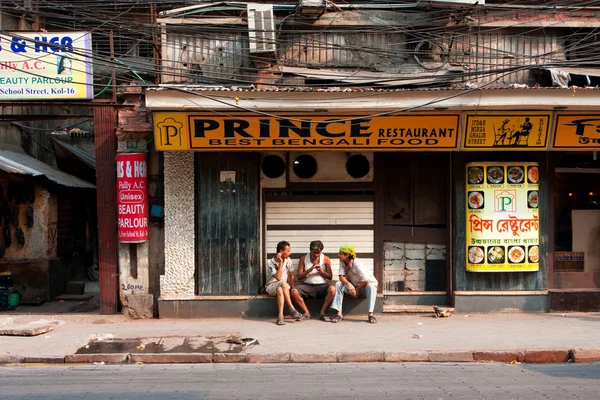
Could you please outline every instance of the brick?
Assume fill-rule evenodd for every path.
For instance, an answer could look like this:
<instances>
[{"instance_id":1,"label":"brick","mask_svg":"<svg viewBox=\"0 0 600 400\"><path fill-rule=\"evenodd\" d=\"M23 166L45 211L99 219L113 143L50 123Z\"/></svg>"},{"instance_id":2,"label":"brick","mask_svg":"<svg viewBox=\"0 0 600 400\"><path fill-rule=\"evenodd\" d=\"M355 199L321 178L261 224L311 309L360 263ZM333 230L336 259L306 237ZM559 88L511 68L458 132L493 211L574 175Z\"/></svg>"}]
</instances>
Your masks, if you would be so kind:
<instances>
[{"instance_id":1,"label":"brick","mask_svg":"<svg viewBox=\"0 0 600 400\"><path fill-rule=\"evenodd\" d=\"M211 363L213 360L212 353L146 353L148 354L140 353L135 353L130 355L130 361L134 363L141 362L147 364L166 364L189 363Z\"/></svg>"},{"instance_id":2,"label":"brick","mask_svg":"<svg viewBox=\"0 0 600 400\"><path fill-rule=\"evenodd\" d=\"M600 361L600 349L574 349L570 351L571 355L571 359L576 363L583 363L596 362Z\"/></svg>"},{"instance_id":3,"label":"brick","mask_svg":"<svg viewBox=\"0 0 600 400\"><path fill-rule=\"evenodd\" d=\"M64 357L25 357L23 361L24 363L37 364L61 364L65 362Z\"/></svg>"},{"instance_id":4,"label":"brick","mask_svg":"<svg viewBox=\"0 0 600 400\"><path fill-rule=\"evenodd\" d=\"M384 352L384 362L425 362L429 361L429 354L426 352Z\"/></svg>"},{"instance_id":5,"label":"brick","mask_svg":"<svg viewBox=\"0 0 600 400\"><path fill-rule=\"evenodd\" d=\"M515 351L477 351L473 353L473 361L480 362L493 362L510 363L514 361L518 361L520 353Z\"/></svg>"},{"instance_id":6,"label":"brick","mask_svg":"<svg viewBox=\"0 0 600 400\"><path fill-rule=\"evenodd\" d=\"M405 261L403 260L392 260L388 261L385 261L384 265L384 269L386 272L393 271L403 271L405 268Z\"/></svg>"},{"instance_id":7,"label":"brick","mask_svg":"<svg viewBox=\"0 0 600 400\"><path fill-rule=\"evenodd\" d=\"M414 291L424 291L425 289L425 282L426 281L423 280L419 281L405 281L405 289L406 289Z\"/></svg>"},{"instance_id":8,"label":"brick","mask_svg":"<svg viewBox=\"0 0 600 400\"><path fill-rule=\"evenodd\" d=\"M406 270L405 272L404 270L405 280L408 281L420 281L425 279L425 271L415 270Z\"/></svg>"},{"instance_id":9,"label":"brick","mask_svg":"<svg viewBox=\"0 0 600 400\"><path fill-rule=\"evenodd\" d=\"M342 353L338 354L338 362L342 363L351 362L383 362L385 359L384 352L359 352L357 353Z\"/></svg>"},{"instance_id":10,"label":"brick","mask_svg":"<svg viewBox=\"0 0 600 400\"><path fill-rule=\"evenodd\" d=\"M406 269L411 270L424 270L425 268L425 261L422 259L418 260L406 260L406 264L405 265Z\"/></svg>"},{"instance_id":11,"label":"brick","mask_svg":"<svg viewBox=\"0 0 600 400\"><path fill-rule=\"evenodd\" d=\"M405 249L408 250L424 250L425 248L425 244L423 243L405 243Z\"/></svg>"},{"instance_id":12,"label":"brick","mask_svg":"<svg viewBox=\"0 0 600 400\"><path fill-rule=\"evenodd\" d=\"M291 353L291 362L294 363L335 363L339 360L336 353L323 353L305 354Z\"/></svg>"},{"instance_id":13,"label":"brick","mask_svg":"<svg viewBox=\"0 0 600 400\"><path fill-rule=\"evenodd\" d=\"M213 353L213 363L243 363L247 362L247 355L243 353Z\"/></svg>"},{"instance_id":14,"label":"brick","mask_svg":"<svg viewBox=\"0 0 600 400\"><path fill-rule=\"evenodd\" d=\"M393 260L402 259L404 256L404 251L400 249L395 249L397 250L388 250L384 251L384 259L387 260Z\"/></svg>"},{"instance_id":15,"label":"brick","mask_svg":"<svg viewBox=\"0 0 600 400\"><path fill-rule=\"evenodd\" d=\"M69 355L65 356L64 361L66 363L93 363L97 362L112 363L126 363L129 355L124 353L114 353L112 354L77 354Z\"/></svg>"},{"instance_id":16,"label":"brick","mask_svg":"<svg viewBox=\"0 0 600 400\"><path fill-rule=\"evenodd\" d=\"M9 364L22 363L24 359L25 358L17 356L11 355L0 355L0 364Z\"/></svg>"},{"instance_id":17,"label":"brick","mask_svg":"<svg viewBox=\"0 0 600 400\"><path fill-rule=\"evenodd\" d=\"M387 250L391 250L402 249L404 248L404 244L403 243L391 242L384 242L384 248L383 246L384 251Z\"/></svg>"},{"instance_id":18,"label":"brick","mask_svg":"<svg viewBox=\"0 0 600 400\"><path fill-rule=\"evenodd\" d=\"M454 352L431 352L429 355L429 360L432 362L473 362L473 353L469 351L458 351Z\"/></svg>"},{"instance_id":19,"label":"brick","mask_svg":"<svg viewBox=\"0 0 600 400\"><path fill-rule=\"evenodd\" d=\"M276 353L272 354L247 354L247 362L250 363L290 363L291 357L290 353Z\"/></svg>"},{"instance_id":20,"label":"brick","mask_svg":"<svg viewBox=\"0 0 600 400\"><path fill-rule=\"evenodd\" d=\"M532 350L530 351L525 351L523 354L523 362L528 363L561 363L569 361L569 350Z\"/></svg>"},{"instance_id":21,"label":"brick","mask_svg":"<svg viewBox=\"0 0 600 400\"><path fill-rule=\"evenodd\" d=\"M406 250L405 255L406 259L411 260L423 260L425 257L425 252L423 247L422 249L412 250Z\"/></svg>"}]
</instances>

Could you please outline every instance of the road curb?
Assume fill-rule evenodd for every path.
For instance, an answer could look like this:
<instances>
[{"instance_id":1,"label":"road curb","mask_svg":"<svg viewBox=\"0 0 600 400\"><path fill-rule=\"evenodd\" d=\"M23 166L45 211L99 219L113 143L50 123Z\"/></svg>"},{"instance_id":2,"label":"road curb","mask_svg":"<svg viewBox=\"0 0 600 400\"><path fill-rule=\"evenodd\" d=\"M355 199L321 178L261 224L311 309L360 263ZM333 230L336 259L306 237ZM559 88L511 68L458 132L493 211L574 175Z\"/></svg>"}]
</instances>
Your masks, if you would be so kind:
<instances>
[{"instance_id":1,"label":"road curb","mask_svg":"<svg viewBox=\"0 0 600 400\"><path fill-rule=\"evenodd\" d=\"M405 362L462 362L529 363L563 363L568 362L583 363L600 362L600 349L537 349L522 351L515 350L507 351L480 350L470 351L426 351L404 352L348 352L334 353L330 352L320 353L274 353L270 354L250 353L137 353L74 354L63 357L42 356L38 357L24 357L9 355L0 356L0 364L119 364L136 363L145 364L210 363L249 363L253 364L264 363L278 364L301 363L357 363L380 362L394 363Z\"/></svg>"},{"instance_id":2,"label":"road curb","mask_svg":"<svg viewBox=\"0 0 600 400\"><path fill-rule=\"evenodd\" d=\"M570 352L570 356L574 363L585 363L596 362L600 361L600 349L571 349Z\"/></svg>"}]
</instances>

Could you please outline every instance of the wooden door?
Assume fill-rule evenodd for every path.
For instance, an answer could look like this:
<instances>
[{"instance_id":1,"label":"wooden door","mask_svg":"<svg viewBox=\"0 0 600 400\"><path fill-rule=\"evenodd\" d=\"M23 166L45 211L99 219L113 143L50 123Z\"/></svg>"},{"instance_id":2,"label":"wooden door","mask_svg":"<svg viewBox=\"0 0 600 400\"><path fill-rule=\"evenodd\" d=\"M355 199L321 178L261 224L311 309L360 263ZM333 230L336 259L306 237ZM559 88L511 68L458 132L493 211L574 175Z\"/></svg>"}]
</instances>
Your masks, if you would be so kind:
<instances>
[{"instance_id":1,"label":"wooden door","mask_svg":"<svg viewBox=\"0 0 600 400\"><path fill-rule=\"evenodd\" d=\"M197 196L196 229L197 235L196 246L197 262L196 271L198 295L254 295L258 293L259 265L258 259L259 241L258 227L259 219L259 181L258 176L259 160L258 153L198 153L197 158Z\"/></svg>"}]
</instances>

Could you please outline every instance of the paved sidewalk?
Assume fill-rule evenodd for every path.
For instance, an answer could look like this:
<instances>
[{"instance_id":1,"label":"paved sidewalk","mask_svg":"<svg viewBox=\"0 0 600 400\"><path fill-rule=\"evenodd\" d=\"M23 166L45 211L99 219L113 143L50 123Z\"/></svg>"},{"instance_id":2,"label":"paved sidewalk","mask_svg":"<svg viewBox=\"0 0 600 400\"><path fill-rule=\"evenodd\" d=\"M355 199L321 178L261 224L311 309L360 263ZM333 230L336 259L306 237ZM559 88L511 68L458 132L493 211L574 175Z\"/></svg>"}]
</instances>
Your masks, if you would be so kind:
<instances>
[{"instance_id":1,"label":"paved sidewalk","mask_svg":"<svg viewBox=\"0 0 600 400\"><path fill-rule=\"evenodd\" d=\"M273 319L219 319L169 320L165 319L143 320L130 320L121 315L109 316L88 314L54 315L0 315L0 326L53 321L59 324L50 332L32 337L0 336L0 363L21 362L91 362L95 361L116 362L232 362L326 362L367 361L464 361L579 362L600 361L600 313L574 313L570 314L480 314L466 315L456 314L448 318L436 318L432 315L378 315L379 324L368 324L365 316L351 316L336 324L313 320L297 322L286 318L286 326L276 326ZM259 344L244 348L241 353L228 355L165 353L160 355L119 353L104 357L100 354L71 356L92 341L100 339L157 338L174 341L179 338L218 337L228 336L257 338Z\"/></svg>"}]
</instances>

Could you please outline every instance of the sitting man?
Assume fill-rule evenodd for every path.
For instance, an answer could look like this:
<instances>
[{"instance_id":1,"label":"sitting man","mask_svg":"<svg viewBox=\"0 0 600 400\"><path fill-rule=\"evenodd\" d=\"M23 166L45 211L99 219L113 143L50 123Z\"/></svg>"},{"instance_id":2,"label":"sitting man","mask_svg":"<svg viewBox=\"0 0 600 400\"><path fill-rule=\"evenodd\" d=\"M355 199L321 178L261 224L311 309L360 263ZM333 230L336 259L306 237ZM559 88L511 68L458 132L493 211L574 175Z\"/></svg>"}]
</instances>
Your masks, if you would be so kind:
<instances>
[{"instance_id":1,"label":"sitting man","mask_svg":"<svg viewBox=\"0 0 600 400\"><path fill-rule=\"evenodd\" d=\"M376 301L378 283L374 276L368 272L367 268L361 261L356 258L356 252L354 246L345 243L339 250L338 256L340 261L339 274L340 279L336 284L336 293L331 308L338 311L337 315L331 319L331 322L338 322L342 320L342 305L345 292L356 298L358 295L365 295L368 300L368 322L377 324L377 320L373 314Z\"/></svg>"},{"instance_id":2,"label":"sitting man","mask_svg":"<svg viewBox=\"0 0 600 400\"><path fill-rule=\"evenodd\" d=\"M274 258L269 260L267 266L267 272L268 280L264 290L271 296L277 296L278 314L277 325L285 325L283 312L284 308L284 301L287 304L291 312L292 317L299 321L303 319L302 315L295 309L291 301L290 294L290 286L287 281L289 280L293 283L294 277L291 271L292 267L292 263L290 257L291 251L289 241L282 241L277 244L277 254Z\"/></svg>"},{"instance_id":3,"label":"sitting man","mask_svg":"<svg viewBox=\"0 0 600 400\"><path fill-rule=\"evenodd\" d=\"M324 321L329 321L328 317L325 316L325 312L334 298L336 292L334 286L327 283L327 281L332 279L332 272L330 259L322 253L324 247L322 242L318 240L310 242L309 253L300 257L297 273L297 279L302 282L291 291L292 300L304 311L303 317L309 320L310 314L303 298L325 298L319 314L319 318Z\"/></svg>"}]
</instances>

